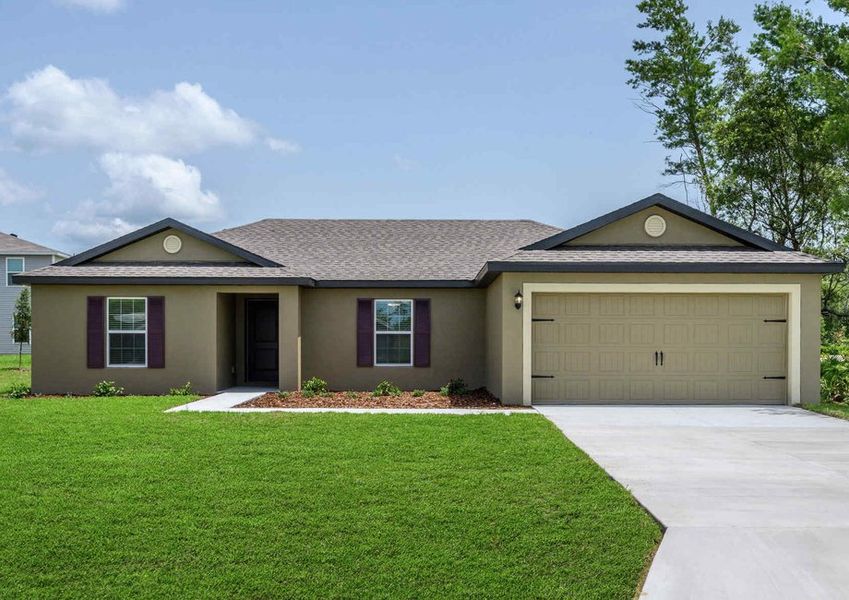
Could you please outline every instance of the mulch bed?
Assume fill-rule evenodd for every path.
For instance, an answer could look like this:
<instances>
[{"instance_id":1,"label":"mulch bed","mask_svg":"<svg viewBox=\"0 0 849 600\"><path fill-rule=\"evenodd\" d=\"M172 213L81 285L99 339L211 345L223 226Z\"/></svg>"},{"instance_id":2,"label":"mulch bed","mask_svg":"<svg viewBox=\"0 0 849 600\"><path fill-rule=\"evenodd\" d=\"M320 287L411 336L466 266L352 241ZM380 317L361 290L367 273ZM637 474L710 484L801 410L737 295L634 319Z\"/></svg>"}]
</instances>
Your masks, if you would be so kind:
<instances>
[{"instance_id":1,"label":"mulch bed","mask_svg":"<svg viewBox=\"0 0 849 600\"><path fill-rule=\"evenodd\" d=\"M371 392L331 392L326 395L310 397L303 397L300 392L291 392L285 398L275 392L267 393L259 397L239 405L235 408L429 408L445 408L499 409L504 408L498 399L493 396L486 389L482 388L462 395L443 396L439 392L429 391L422 396L414 397L411 392L403 392L397 396L373 396Z\"/></svg>"}]
</instances>

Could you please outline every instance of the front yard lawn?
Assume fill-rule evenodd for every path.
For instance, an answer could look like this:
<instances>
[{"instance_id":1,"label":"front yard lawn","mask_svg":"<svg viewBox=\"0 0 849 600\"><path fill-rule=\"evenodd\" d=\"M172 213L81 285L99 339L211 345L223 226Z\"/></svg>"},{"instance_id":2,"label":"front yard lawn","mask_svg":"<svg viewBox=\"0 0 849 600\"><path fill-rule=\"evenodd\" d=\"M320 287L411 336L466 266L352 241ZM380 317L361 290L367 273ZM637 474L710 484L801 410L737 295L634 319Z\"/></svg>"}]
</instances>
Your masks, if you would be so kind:
<instances>
[{"instance_id":1,"label":"front yard lawn","mask_svg":"<svg viewBox=\"0 0 849 600\"><path fill-rule=\"evenodd\" d=\"M660 536L660 528L625 491L539 415L351 415L162 413L163 409L186 401L183 397L0 399L0 597L50 597L449 598L631 598Z\"/></svg>"},{"instance_id":2,"label":"front yard lawn","mask_svg":"<svg viewBox=\"0 0 849 600\"><path fill-rule=\"evenodd\" d=\"M22 355L22 368L19 370L19 360L18 355L0 355L0 396L2 396L11 385L18 383L30 384L30 375L31 357L28 355Z\"/></svg>"},{"instance_id":3,"label":"front yard lawn","mask_svg":"<svg viewBox=\"0 0 849 600\"><path fill-rule=\"evenodd\" d=\"M830 402L821 402L817 404L806 404L803 407L809 410L834 417L849 420L849 404Z\"/></svg>"}]
</instances>

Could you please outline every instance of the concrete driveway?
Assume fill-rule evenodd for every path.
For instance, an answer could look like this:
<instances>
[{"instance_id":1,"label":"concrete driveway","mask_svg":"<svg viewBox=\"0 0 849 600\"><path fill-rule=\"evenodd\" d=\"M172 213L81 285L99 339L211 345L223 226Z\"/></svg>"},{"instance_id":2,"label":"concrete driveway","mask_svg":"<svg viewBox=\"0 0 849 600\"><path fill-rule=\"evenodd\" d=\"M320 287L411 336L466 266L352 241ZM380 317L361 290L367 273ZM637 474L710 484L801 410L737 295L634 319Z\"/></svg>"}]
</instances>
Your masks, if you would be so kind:
<instances>
[{"instance_id":1,"label":"concrete driveway","mask_svg":"<svg viewBox=\"0 0 849 600\"><path fill-rule=\"evenodd\" d=\"M849 423L790 407L573 407L536 407L638 499L667 529L640 597L652 599L824 599L849 598Z\"/></svg>"}]
</instances>

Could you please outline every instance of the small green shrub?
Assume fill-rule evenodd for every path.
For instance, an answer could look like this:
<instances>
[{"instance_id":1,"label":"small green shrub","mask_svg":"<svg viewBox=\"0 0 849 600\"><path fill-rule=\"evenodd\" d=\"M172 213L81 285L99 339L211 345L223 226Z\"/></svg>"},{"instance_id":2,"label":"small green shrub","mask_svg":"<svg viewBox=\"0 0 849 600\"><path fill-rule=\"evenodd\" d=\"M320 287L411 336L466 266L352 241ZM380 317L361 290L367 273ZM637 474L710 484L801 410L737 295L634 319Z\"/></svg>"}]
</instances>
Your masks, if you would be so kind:
<instances>
[{"instance_id":1,"label":"small green shrub","mask_svg":"<svg viewBox=\"0 0 849 600\"><path fill-rule=\"evenodd\" d=\"M174 388L169 389L169 395L174 396L191 396L195 395L195 391L192 388L191 382L190 381L180 387Z\"/></svg>"},{"instance_id":2,"label":"small green shrub","mask_svg":"<svg viewBox=\"0 0 849 600\"><path fill-rule=\"evenodd\" d=\"M4 393L7 397L18 399L31 395L32 391L30 386L28 384L21 382L15 382L8 386Z\"/></svg>"},{"instance_id":3,"label":"small green shrub","mask_svg":"<svg viewBox=\"0 0 849 600\"><path fill-rule=\"evenodd\" d=\"M440 388L440 395L447 396L462 395L468 392L467 386L462 378L450 379L448 384Z\"/></svg>"},{"instance_id":4,"label":"small green shrub","mask_svg":"<svg viewBox=\"0 0 849 600\"><path fill-rule=\"evenodd\" d=\"M119 396L124 394L124 388L119 386L113 381L105 381L105 380L98 383L94 386L93 393L94 396L102 397L113 396Z\"/></svg>"},{"instance_id":5,"label":"small green shrub","mask_svg":"<svg viewBox=\"0 0 849 600\"><path fill-rule=\"evenodd\" d=\"M326 381L317 377L313 377L303 382L302 387L302 391L312 392L314 394L325 394L329 392L328 385Z\"/></svg>"},{"instance_id":6,"label":"small green shrub","mask_svg":"<svg viewBox=\"0 0 849 600\"><path fill-rule=\"evenodd\" d=\"M313 398L317 396L316 392L309 390L303 389L300 394L302 398Z\"/></svg>"},{"instance_id":7,"label":"small green shrub","mask_svg":"<svg viewBox=\"0 0 849 600\"><path fill-rule=\"evenodd\" d=\"M394 384L386 380L383 380L376 386L373 392L373 396L399 396L401 392L400 388Z\"/></svg>"},{"instance_id":8,"label":"small green shrub","mask_svg":"<svg viewBox=\"0 0 849 600\"><path fill-rule=\"evenodd\" d=\"M821 358L821 391L822 399L826 401L841 402L849 401L849 346L843 345L830 345L822 347Z\"/></svg>"},{"instance_id":9,"label":"small green shrub","mask_svg":"<svg viewBox=\"0 0 849 600\"><path fill-rule=\"evenodd\" d=\"M349 399L356 399L359 397L359 393L355 391L347 391L346 393L345 391L345 396Z\"/></svg>"},{"instance_id":10,"label":"small green shrub","mask_svg":"<svg viewBox=\"0 0 849 600\"><path fill-rule=\"evenodd\" d=\"M287 399L291 396L291 392L289 391L282 391L278 392L278 397L282 399Z\"/></svg>"},{"instance_id":11,"label":"small green shrub","mask_svg":"<svg viewBox=\"0 0 849 600\"><path fill-rule=\"evenodd\" d=\"M416 389L412 391L412 396L415 397L421 397L425 394L425 390L420 389Z\"/></svg>"}]
</instances>

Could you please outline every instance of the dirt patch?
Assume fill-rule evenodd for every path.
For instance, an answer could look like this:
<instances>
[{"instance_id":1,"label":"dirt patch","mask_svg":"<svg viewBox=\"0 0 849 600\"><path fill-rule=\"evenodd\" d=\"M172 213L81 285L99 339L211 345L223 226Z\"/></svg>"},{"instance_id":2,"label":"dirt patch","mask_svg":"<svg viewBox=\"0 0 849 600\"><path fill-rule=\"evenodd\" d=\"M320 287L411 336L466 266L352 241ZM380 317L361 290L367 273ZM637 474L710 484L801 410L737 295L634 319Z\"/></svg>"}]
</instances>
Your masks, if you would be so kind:
<instances>
[{"instance_id":1,"label":"dirt patch","mask_svg":"<svg viewBox=\"0 0 849 600\"><path fill-rule=\"evenodd\" d=\"M325 395L305 397L298 391L282 396L274 391L239 405L235 408L429 408L445 408L499 409L504 408L500 401L483 388L460 395L443 396L439 392L429 391L420 396L415 396L410 392L403 392L397 396L375 396L370 392L331 392Z\"/></svg>"}]
</instances>

